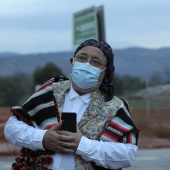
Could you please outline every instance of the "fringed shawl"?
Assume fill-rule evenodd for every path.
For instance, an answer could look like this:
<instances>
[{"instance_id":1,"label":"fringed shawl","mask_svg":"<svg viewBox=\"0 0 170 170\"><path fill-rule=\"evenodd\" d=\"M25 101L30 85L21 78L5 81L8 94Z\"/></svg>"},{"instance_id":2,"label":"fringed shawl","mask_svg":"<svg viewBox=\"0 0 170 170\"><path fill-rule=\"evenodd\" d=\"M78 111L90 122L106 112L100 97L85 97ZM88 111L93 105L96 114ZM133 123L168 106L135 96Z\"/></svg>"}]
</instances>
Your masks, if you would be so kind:
<instances>
[{"instance_id":1,"label":"fringed shawl","mask_svg":"<svg viewBox=\"0 0 170 170\"><path fill-rule=\"evenodd\" d=\"M81 120L78 125L83 135L90 139L97 140L101 140L107 142L117 142L130 143L137 144L138 134L138 130L135 125L130 114L127 103L120 99L115 96L109 102L105 102L103 94L98 90L97 90L92 93L92 100L89 106L85 112ZM70 81L63 81L64 79L60 82L56 82L55 79L52 79L47 82L38 90L24 103L22 107L13 107L12 110L13 114L19 119L31 126L41 129L48 129L54 125L55 123L59 121L62 110L64 104L65 94L69 89L70 85ZM16 170L22 167L29 169L34 169L43 170L48 169L45 165L52 163L52 159L45 155L53 154L50 150L40 151L33 151L26 148L22 148L20 157L16 158L16 163L13 164L13 170ZM93 163L87 162L77 155L75 155L76 166L76 170L85 169L89 170L100 169L102 168L97 166Z\"/></svg>"}]
</instances>

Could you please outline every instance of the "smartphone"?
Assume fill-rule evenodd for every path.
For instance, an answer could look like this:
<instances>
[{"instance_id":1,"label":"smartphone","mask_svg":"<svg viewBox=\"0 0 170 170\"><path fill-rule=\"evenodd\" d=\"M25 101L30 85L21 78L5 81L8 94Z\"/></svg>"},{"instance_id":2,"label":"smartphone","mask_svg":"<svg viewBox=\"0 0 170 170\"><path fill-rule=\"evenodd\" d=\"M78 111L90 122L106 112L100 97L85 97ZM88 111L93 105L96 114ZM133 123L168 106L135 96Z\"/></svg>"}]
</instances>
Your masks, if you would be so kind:
<instances>
[{"instance_id":1,"label":"smartphone","mask_svg":"<svg viewBox=\"0 0 170 170\"><path fill-rule=\"evenodd\" d=\"M76 123L77 125L76 120L77 114L73 112L62 112L61 118L62 122L61 130L69 131L70 132L76 133Z\"/></svg>"}]
</instances>

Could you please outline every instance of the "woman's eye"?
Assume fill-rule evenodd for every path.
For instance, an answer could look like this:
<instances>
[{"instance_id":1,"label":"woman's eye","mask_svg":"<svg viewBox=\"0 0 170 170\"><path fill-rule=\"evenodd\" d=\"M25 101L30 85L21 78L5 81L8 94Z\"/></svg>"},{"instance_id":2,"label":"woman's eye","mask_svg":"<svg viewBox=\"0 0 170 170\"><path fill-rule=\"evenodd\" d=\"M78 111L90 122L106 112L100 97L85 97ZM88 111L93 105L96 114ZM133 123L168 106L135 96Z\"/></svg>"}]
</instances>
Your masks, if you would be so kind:
<instances>
[{"instance_id":1,"label":"woman's eye","mask_svg":"<svg viewBox=\"0 0 170 170\"><path fill-rule=\"evenodd\" d=\"M100 61L96 60L92 60L93 65L96 65L97 66L101 64Z\"/></svg>"},{"instance_id":2,"label":"woman's eye","mask_svg":"<svg viewBox=\"0 0 170 170\"><path fill-rule=\"evenodd\" d=\"M82 60L86 60L86 57L82 56L80 56L81 61Z\"/></svg>"}]
</instances>

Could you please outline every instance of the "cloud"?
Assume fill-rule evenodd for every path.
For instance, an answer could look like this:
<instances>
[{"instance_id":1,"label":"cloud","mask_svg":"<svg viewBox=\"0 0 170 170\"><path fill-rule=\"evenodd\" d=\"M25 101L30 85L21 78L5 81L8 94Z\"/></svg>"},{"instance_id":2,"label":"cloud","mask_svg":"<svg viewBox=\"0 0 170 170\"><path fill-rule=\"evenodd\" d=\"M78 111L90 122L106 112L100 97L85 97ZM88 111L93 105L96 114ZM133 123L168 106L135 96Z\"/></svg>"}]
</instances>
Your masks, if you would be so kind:
<instances>
[{"instance_id":1,"label":"cloud","mask_svg":"<svg viewBox=\"0 0 170 170\"><path fill-rule=\"evenodd\" d=\"M39 31L39 32L32 30L27 31L23 30L14 30L13 32L9 32L3 34L1 38L4 40L0 47L0 51L10 51L21 53L25 53L36 52L36 53L41 52L48 52L65 51L72 50L72 43L71 39L70 34L69 32L63 31L63 32L55 30L51 31L52 30L48 31L44 32L45 31ZM8 33L8 36L6 36L7 34Z\"/></svg>"},{"instance_id":2,"label":"cloud","mask_svg":"<svg viewBox=\"0 0 170 170\"><path fill-rule=\"evenodd\" d=\"M157 47L167 46L170 42L169 34L170 26L170 12L169 8L170 4L170 0L137 0L139 1L129 0L124 2L116 0L88 0L84 1L74 0L69 1L65 0L61 1L51 0L16 0L8 1L0 0L0 21L1 25L0 30L0 51L9 50L20 52L57 51L68 50L72 49L72 39L73 27L72 22L74 13L92 6L97 6L104 5L106 40L107 41L118 48L122 48L132 46Z\"/></svg>"}]
</instances>

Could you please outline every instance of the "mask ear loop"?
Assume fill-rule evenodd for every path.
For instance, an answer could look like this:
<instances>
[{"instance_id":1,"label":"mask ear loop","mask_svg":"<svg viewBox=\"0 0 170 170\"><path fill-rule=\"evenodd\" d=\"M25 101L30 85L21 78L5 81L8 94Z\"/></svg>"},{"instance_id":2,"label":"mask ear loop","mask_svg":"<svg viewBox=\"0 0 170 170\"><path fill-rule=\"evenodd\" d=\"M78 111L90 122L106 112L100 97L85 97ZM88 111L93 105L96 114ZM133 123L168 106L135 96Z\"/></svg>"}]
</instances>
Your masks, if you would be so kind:
<instances>
[{"instance_id":1,"label":"mask ear loop","mask_svg":"<svg viewBox=\"0 0 170 170\"><path fill-rule=\"evenodd\" d=\"M102 72L108 68L106 67L102 70L100 71Z\"/></svg>"},{"instance_id":2,"label":"mask ear loop","mask_svg":"<svg viewBox=\"0 0 170 170\"><path fill-rule=\"evenodd\" d=\"M100 74L101 73L108 68L106 67L102 70L101 70ZM98 85L100 82L97 83L97 84Z\"/></svg>"}]
</instances>

